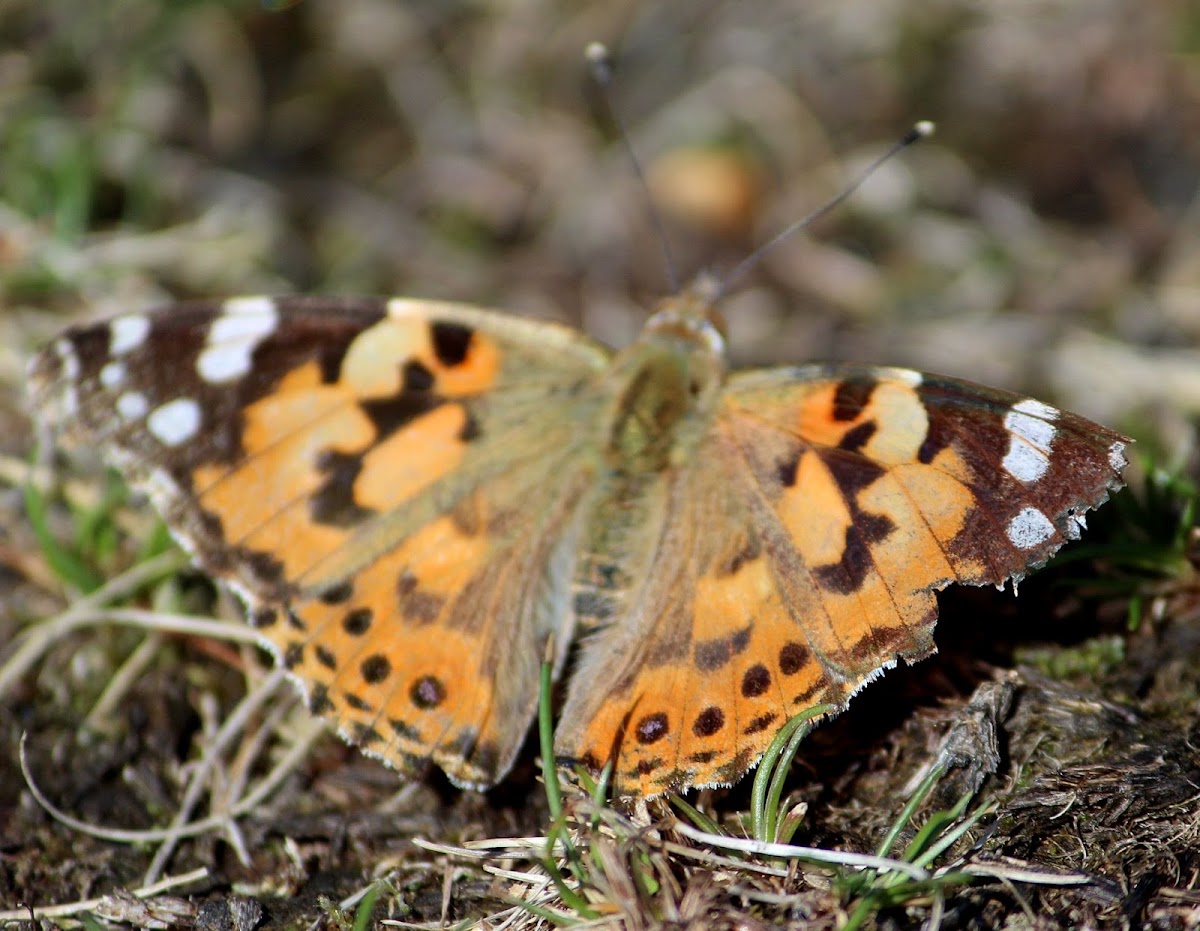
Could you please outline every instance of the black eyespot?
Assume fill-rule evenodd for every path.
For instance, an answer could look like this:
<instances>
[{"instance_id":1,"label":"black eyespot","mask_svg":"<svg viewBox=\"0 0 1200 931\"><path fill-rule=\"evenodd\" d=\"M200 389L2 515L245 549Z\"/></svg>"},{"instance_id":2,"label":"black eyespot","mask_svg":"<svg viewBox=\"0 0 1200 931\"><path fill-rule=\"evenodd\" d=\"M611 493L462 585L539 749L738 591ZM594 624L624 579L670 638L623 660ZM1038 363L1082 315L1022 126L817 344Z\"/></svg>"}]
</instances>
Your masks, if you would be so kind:
<instances>
[{"instance_id":1,"label":"black eyespot","mask_svg":"<svg viewBox=\"0 0 1200 931\"><path fill-rule=\"evenodd\" d=\"M375 654L363 660L360 667L360 671L364 681L370 684L377 684L383 681L391 674L391 664L383 654Z\"/></svg>"},{"instance_id":2,"label":"black eyespot","mask_svg":"<svg viewBox=\"0 0 1200 931\"><path fill-rule=\"evenodd\" d=\"M373 617L372 610L364 607L352 610L343 618L342 623L344 631L352 636L361 636L370 628Z\"/></svg>"},{"instance_id":3,"label":"black eyespot","mask_svg":"<svg viewBox=\"0 0 1200 931\"><path fill-rule=\"evenodd\" d=\"M409 692L410 700L419 708L426 710L436 707L446 699L446 688L438 678L427 674L414 682Z\"/></svg>"},{"instance_id":4,"label":"black eyespot","mask_svg":"<svg viewBox=\"0 0 1200 931\"><path fill-rule=\"evenodd\" d=\"M651 744L665 736L669 731L668 716L662 712L645 715L637 724L635 731L637 741L642 744Z\"/></svg>"},{"instance_id":5,"label":"black eyespot","mask_svg":"<svg viewBox=\"0 0 1200 931\"><path fill-rule=\"evenodd\" d=\"M748 669L743 676L741 691L744 697L756 697L766 692L770 686L771 680L770 673L763 664L756 664Z\"/></svg>"},{"instance_id":6,"label":"black eyespot","mask_svg":"<svg viewBox=\"0 0 1200 931\"><path fill-rule=\"evenodd\" d=\"M697 717L693 724L693 733L698 737L710 737L717 733L724 725L725 719L722 710L716 706L711 706L704 709Z\"/></svg>"}]
</instances>

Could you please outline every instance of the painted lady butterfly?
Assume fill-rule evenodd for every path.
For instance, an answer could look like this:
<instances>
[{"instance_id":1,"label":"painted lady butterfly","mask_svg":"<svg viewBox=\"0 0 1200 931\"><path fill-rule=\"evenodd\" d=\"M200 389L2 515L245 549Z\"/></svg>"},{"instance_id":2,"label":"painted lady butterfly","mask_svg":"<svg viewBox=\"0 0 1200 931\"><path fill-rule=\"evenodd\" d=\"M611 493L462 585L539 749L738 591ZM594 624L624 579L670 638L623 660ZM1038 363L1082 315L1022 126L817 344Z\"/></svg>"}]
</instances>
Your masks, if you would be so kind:
<instances>
[{"instance_id":1,"label":"painted lady butterfly","mask_svg":"<svg viewBox=\"0 0 1200 931\"><path fill-rule=\"evenodd\" d=\"M704 280L658 307L638 341L616 354L571 329L457 304L424 301L243 298L130 314L68 331L32 361L32 404L40 416L78 441L101 447L149 494L201 567L238 590L263 638L305 688L313 711L333 719L344 736L408 773L433 761L464 787L492 786L513 763L537 704L539 665L553 636L556 674L578 644L556 739L559 758L597 768L611 759L619 796L650 796L682 787L730 784L754 765L784 720L821 702L840 707L886 667L931 653L937 591L954 582L1001 585L1043 562L1084 527L1084 514L1121 486L1125 437L1044 403L961 381L892 367L822 364L728 373L712 282Z\"/></svg>"}]
</instances>

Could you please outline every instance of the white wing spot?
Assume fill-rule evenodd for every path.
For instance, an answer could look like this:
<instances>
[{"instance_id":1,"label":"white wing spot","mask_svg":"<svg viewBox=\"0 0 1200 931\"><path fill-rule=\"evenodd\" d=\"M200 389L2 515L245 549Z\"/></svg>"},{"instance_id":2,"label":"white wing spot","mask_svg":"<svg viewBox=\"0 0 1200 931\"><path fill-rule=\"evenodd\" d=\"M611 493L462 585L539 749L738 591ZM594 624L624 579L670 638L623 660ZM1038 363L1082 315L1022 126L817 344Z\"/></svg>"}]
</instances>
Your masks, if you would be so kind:
<instances>
[{"instance_id":1,"label":"white wing spot","mask_svg":"<svg viewBox=\"0 0 1200 931\"><path fill-rule=\"evenodd\" d=\"M143 315L128 315L113 319L110 324L110 340L109 353L114 357L123 355L137 348L145 341L151 326L149 318Z\"/></svg>"},{"instance_id":2,"label":"white wing spot","mask_svg":"<svg viewBox=\"0 0 1200 931\"><path fill-rule=\"evenodd\" d=\"M1036 508L1028 507L1018 513L1009 523L1006 529L1007 536L1012 544L1019 549L1033 549L1053 537L1055 533L1054 526L1044 513Z\"/></svg>"},{"instance_id":3,"label":"white wing spot","mask_svg":"<svg viewBox=\"0 0 1200 931\"><path fill-rule=\"evenodd\" d=\"M1059 416L1059 410L1032 399L1027 399L1014 404L1005 416L1003 425L1010 435L1008 449L1002 463L1004 469L1017 480L1027 484L1040 480L1048 470L1050 450L1057 431L1051 421Z\"/></svg>"},{"instance_id":4,"label":"white wing spot","mask_svg":"<svg viewBox=\"0 0 1200 931\"><path fill-rule=\"evenodd\" d=\"M145 416L149 408L148 402L145 396L139 392L129 391L119 396L115 405L117 411L121 418L127 421L137 420Z\"/></svg>"},{"instance_id":5,"label":"white wing spot","mask_svg":"<svg viewBox=\"0 0 1200 931\"><path fill-rule=\"evenodd\" d=\"M1058 409L1034 399L1025 399L1013 405L1012 410L1021 413L1042 419L1052 421L1057 419L1061 413Z\"/></svg>"},{"instance_id":6,"label":"white wing spot","mask_svg":"<svg viewBox=\"0 0 1200 931\"><path fill-rule=\"evenodd\" d=\"M1125 445L1121 440L1113 443L1108 452L1108 461L1115 473L1121 473L1127 465L1127 459L1124 451Z\"/></svg>"},{"instance_id":7,"label":"white wing spot","mask_svg":"<svg viewBox=\"0 0 1200 931\"><path fill-rule=\"evenodd\" d=\"M880 367L879 371L881 375L898 381L914 389L919 387L923 384L924 377L922 373L915 370L896 367Z\"/></svg>"},{"instance_id":8,"label":"white wing spot","mask_svg":"<svg viewBox=\"0 0 1200 931\"><path fill-rule=\"evenodd\" d=\"M75 417L79 411L79 396L75 386L72 384L66 387L60 396L61 407L60 416L67 418Z\"/></svg>"},{"instance_id":9,"label":"white wing spot","mask_svg":"<svg viewBox=\"0 0 1200 931\"><path fill-rule=\"evenodd\" d=\"M104 387L111 389L121 384L125 379L127 372L126 367L122 362L114 361L106 364L101 370L99 374L99 380Z\"/></svg>"},{"instance_id":10,"label":"white wing spot","mask_svg":"<svg viewBox=\"0 0 1200 931\"><path fill-rule=\"evenodd\" d=\"M243 376L250 371L252 354L261 341L275 331L278 325L278 311L274 301L268 298L257 297L231 299L223 304L222 315L212 323L204 349L197 360L197 370L202 379L209 383L224 383Z\"/></svg>"},{"instance_id":11,"label":"white wing spot","mask_svg":"<svg viewBox=\"0 0 1200 931\"><path fill-rule=\"evenodd\" d=\"M199 429L201 421L201 409L195 401L187 398L179 398L166 403L154 409L147 417L147 428L159 441L168 446L177 446L192 438Z\"/></svg>"},{"instance_id":12,"label":"white wing spot","mask_svg":"<svg viewBox=\"0 0 1200 931\"><path fill-rule=\"evenodd\" d=\"M276 303L273 298L264 296L243 296L230 298L224 301L222 305L223 320L227 320L233 317L247 315L268 315L275 316L277 312Z\"/></svg>"},{"instance_id":13,"label":"white wing spot","mask_svg":"<svg viewBox=\"0 0 1200 931\"><path fill-rule=\"evenodd\" d=\"M1049 464L1048 455L1014 435L1010 438L1009 447L1002 463L1004 469L1013 477L1027 485L1040 480L1048 470Z\"/></svg>"},{"instance_id":14,"label":"white wing spot","mask_svg":"<svg viewBox=\"0 0 1200 931\"><path fill-rule=\"evenodd\" d=\"M73 345L68 339L58 339L54 345L55 352L61 361L63 379L74 382L78 380L80 373L80 364Z\"/></svg>"}]
</instances>

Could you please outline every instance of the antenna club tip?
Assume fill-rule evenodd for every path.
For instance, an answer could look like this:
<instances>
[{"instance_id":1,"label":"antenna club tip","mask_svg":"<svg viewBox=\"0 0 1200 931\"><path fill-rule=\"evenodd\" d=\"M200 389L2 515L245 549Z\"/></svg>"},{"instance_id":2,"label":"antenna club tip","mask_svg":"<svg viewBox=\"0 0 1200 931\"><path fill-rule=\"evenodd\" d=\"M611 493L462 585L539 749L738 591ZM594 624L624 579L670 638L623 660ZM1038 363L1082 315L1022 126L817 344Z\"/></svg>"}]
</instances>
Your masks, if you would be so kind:
<instances>
[{"instance_id":1,"label":"antenna club tip","mask_svg":"<svg viewBox=\"0 0 1200 931\"><path fill-rule=\"evenodd\" d=\"M611 55L608 48L604 43L597 41L593 41L588 44L585 49L585 58L587 62L593 66L604 66L609 64L611 60Z\"/></svg>"},{"instance_id":2,"label":"antenna club tip","mask_svg":"<svg viewBox=\"0 0 1200 931\"><path fill-rule=\"evenodd\" d=\"M919 141L932 135L935 129L935 124L931 121L927 120L917 121L906 133L896 145L896 149L903 149Z\"/></svg>"},{"instance_id":3,"label":"antenna club tip","mask_svg":"<svg viewBox=\"0 0 1200 931\"><path fill-rule=\"evenodd\" d=\"M590 68L594 80L600 87L606 87L611 83L613 72L612 58L607 46L600 42L594 40L585 47L585 58Z\"/></svg>"}]
</instances>

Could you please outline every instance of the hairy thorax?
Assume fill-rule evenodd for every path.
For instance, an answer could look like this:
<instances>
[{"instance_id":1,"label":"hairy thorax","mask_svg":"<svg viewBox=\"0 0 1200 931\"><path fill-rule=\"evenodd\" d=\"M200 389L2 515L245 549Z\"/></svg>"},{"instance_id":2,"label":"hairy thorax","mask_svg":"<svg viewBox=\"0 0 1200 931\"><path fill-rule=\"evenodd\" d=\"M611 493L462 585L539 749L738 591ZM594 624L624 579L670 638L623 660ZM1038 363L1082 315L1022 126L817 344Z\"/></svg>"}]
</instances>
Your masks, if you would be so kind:
<instances>
[{"instance_id":1,"label":"hairy thorax","mask_svg":"<svg viewBox=\"0 0 1200 931\"><path fill-rule=\"evenodd\" d=\"M687 305L667 304L651 321L642 337L619 355L607 377L613 401L603 422L603 444L608 468L614 477L645 478L685 465L711 426L725 369L722 336L714 324Z\"/></svg>"}]
</instances>

